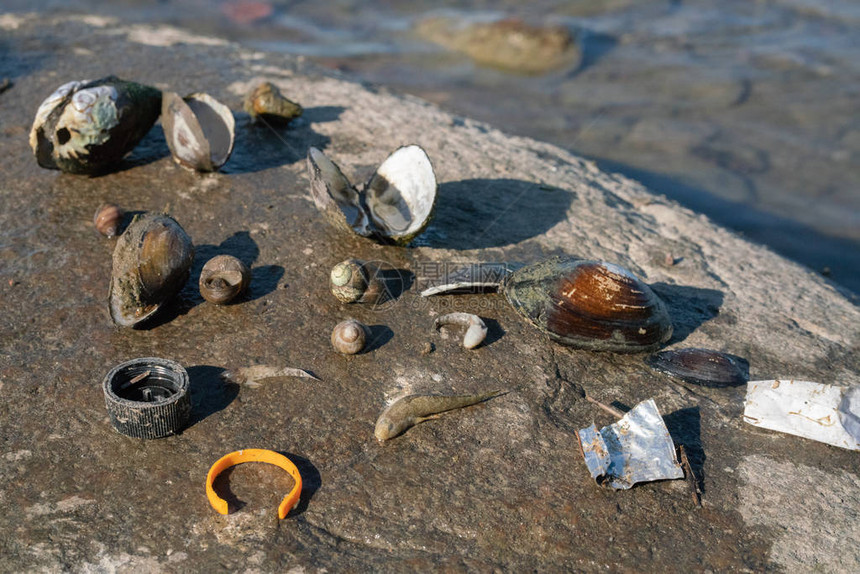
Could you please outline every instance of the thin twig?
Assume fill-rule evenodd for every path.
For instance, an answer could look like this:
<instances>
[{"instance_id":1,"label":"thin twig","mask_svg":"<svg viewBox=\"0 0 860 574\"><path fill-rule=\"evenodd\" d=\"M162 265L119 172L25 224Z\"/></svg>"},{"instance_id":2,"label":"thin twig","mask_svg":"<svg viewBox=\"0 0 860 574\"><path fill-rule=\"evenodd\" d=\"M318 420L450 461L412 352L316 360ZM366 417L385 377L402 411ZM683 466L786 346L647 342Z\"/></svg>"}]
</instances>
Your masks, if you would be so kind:
<instances>
[{"instance_id":1,"label":"thin twig","mask_svg":"<svg viewBox=\"0 0 860 574\"><path fill-rule=\"evenodd\" d=\"M698 482L688 458L684 445L682 443L679 447L682 468L684 469L686 477L694 503L699 507L702 507L701 498L701 490L699 489Z\"/></svg>"},{"instance_id":2,"label":"thin twig","mask_svg":"<svg viewBox=\"0 0 860 574\"><path fill-rule=\"evenodd\" d=\"M602 409L608 413L618 418L622 418L626 415L619 410L598 401L587 394L585 396L586 400L594 404Z\"/></svg>"}]
</instances>

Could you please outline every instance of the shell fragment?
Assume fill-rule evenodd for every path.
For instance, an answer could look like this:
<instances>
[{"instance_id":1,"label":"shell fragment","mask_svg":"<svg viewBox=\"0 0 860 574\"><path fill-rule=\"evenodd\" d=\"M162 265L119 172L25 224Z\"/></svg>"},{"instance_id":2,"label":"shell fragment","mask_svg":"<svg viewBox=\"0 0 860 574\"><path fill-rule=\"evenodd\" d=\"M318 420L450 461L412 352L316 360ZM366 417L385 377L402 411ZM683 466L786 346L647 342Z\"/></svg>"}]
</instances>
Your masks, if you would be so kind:
<instances>
[{"instance_id":1,"label":"shell fragment","mask_svg":"<svg viewBox=\"0 0 860 574\"><path fill-rule=\"evenodd\" d=\"M675 446L653 399L649 399L638 404L617 422L602 428L599 433L595 424L578 432L578 437L586 464L593 478L601 484L607 484L615 489L630 489L635 483L658 480L684 478L684 472L676 457Z\"/></svg>"},{"instance_id":2,"label":"shell fragment","mask_svg":"<svg viewBox=\"0 0 860 574\"><path fill-rule=\"evenodd\" d=\"M743 420L752 425L814 440L842 448L860 451L860 427L857 423L860 418L860 387L847 388L806 381L782 380L748 381Z\"/></svg>"}]
</instances>

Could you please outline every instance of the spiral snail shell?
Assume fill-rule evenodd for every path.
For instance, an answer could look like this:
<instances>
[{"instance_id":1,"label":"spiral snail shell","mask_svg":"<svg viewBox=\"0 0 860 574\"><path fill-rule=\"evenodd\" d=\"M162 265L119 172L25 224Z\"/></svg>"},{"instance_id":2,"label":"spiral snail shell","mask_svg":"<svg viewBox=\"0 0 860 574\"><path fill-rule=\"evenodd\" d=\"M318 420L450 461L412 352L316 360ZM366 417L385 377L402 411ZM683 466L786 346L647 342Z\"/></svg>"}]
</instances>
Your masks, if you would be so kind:
<instances>
[{"instance_id":1,"label":"spiral snail shell","mask_svg":"<svg viewBox=\"0 0 860 574\"><path fill-rule=\"evenodd\" d=\"M363 324L353 319L348 319L336 325L332 332L331 339L332 346L341 354L355 354L360 352L365 347L368 328Z\"/></svg>"},{"instance_id":2,"label":"spiral snail shell","mask_svg":"<svg viewBox=\"0 0 860 574\"><path fill-rule=\"evenodd\" d=\"M226 304L236 299L246 291L250 283L251 273L247 266L239 259L230 255L219 255L207 261L202 270L199 280L199 288L202 296L209 302L220 305Z\"/></svg>"},{"instance_id":3,"label":"spiral snail shell","mask_svg":"<svg viewBox=\"0 0 860 574\"><path fill-rule=\"evenodd\" d=\"M333 267L330 274L330 288L333 295L340 301L344 303L377 303L385 293L385 286L379 275L379 270L373 265L358 259L351 259L342 261Z\"/></svg>"}]
</instances>

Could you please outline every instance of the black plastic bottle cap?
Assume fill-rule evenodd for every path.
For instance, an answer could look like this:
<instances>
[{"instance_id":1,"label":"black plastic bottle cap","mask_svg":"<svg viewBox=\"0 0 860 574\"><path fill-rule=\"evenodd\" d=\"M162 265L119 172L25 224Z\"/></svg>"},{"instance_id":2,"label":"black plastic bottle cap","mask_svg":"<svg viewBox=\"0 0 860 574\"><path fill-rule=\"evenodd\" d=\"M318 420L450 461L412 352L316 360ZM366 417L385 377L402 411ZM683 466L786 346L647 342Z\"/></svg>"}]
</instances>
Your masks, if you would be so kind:
<instances>
[{"instance_id":1,"label":"black plastic bottle cap","mask_svg":"<svg viewBox=\"0 0 860 574\"><path fill-rule=\"evenodd\" d=\"M164 437L180 431L187 424L191 409L188 373L179 363L165 359L149 357L133 359L115 366L104 378L103 385L107 410L112 424L117 431L130 437L151 439Z\"/></svg>"}]
</instances>

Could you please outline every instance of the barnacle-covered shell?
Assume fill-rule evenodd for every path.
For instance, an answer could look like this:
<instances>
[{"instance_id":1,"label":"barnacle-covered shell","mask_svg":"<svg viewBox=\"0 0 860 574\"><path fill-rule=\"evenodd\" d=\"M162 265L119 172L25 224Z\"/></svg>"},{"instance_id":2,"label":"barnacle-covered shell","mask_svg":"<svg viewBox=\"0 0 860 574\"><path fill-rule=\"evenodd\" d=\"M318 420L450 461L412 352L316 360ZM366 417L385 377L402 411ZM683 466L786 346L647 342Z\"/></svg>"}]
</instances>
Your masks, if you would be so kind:
<instances>
[{"instance_id":1,"label":"barnacle-covered shell","mask_svg":"<svg viewBox=\"0 0 860 574\"><path fill-rule=\"evenodd\" d=\"M40 166L72 173L95 173L118 161L136 146L157 120L161 106L161 92L155 88L111 76L93 81L74 81L62 85L41 104L37 111L29 138L30 145Z\"/></svg>"},{"instance_id":2,"label":"barnacle-covered shell","mask_svg":"<svg viewBox=\"0 0 860 574\"><path fill-rule=\"evenodd\" d=\"M250 284L251 274L247 266L239 259L230 255L218 255L206 262L201 272L199 280L199 289L202 296L209 302L221 305L231 302L243 294Z\"/></svg>"},{"instance_id":3,"label":"barnacle-covered shell","mask_svg":"<svg viewBox=\"0 0 860 574\"><path fill-rule=\"evenodd\" d=\"M332 346L340 353L345 354L355 354L361 351L365 346L367 334L367 327L358 321L352 319L348 319L336 325L332 332L331 339Z\"/></svg>"},{"instance_id":4,"label":"barnacle-covered shell","mask_svg":"<svg viewBox=\"0 0 860 574\"><path fill-rule=\"evenodd\" d=\"M95 214L93 223L96 230L101 234L110 238L117 235L125 215L123 210L119 206L109 203L105 203L98 208Z\"/></svg>"},{"instance_id":5,"label":"barnacle-covered shell","mask_svg":"<svg viewBox=\"0 0 860 574\"><path fill-rule=\"evenodd\" d=\"M270 82L263 82L258 85L246 95L243 104L244 109L251 117L253 121L262 121L270 124L281 125L286 125L293 119L300 116L303 112L303 108L298 104L288 99L282 95L278 87Z\"/></svg>"},{"instance_id":6,"label":"barnacle-covered shell","mask_svg":"<svg viewBox=\"0 0 860 574\"><path fill-rule=\"evenodd\" d=\"M426 228L433 216L437 194L437 184L432 165L425 151L415 144L397 149L381 164L362 190L356 190L335 163L328 159L322 151L312 147L308 153L308 166L311 183L311 194L315 204L331 224L342 229L348 229L364 237L372 237L380 242L406 245Z\"/></svg>"},{"instance_id":7,"label":"barnacle-covered shell","mask_svg":"<svg viewBox=\"0 0 860 574\"><path fill-rule=\"evenodd\" d=\"M113 254L113 266L109 299L110 314L115 324L122 326L133 326L152 316L164 302L177 293L187 281L194 254L193 242L180 225L172 218L163 214L148 213L134 218L126 230L119 238Z\"/></svg>"},{"instance_id":8,"label":"barnacle-covered shell","mask_svg":"<svg viewBox=\"0 0 860 574\"><path fill-rule=\"evenodd\" d=\"M235 126L235 120L229 108L206 93L195 93L183 98L172 92L164 92L162 106L162 122L167 143L176 162L185 167L202 172L216 171L227 162L233 150Z\"/></svg>"},{"instance_id":9,"label":"barnacle-covered shell","mask_svg":"<svg viewBox=\"0 0 860 574\"><path fill-rule=\"evenodd\" d=\"M700 348L684 348L686 349L667 350L649 356L646 361L648 365L657 370L691 383L712 387L740 386L748 382L748 366L747 361L739 357L718 351Z\"/></svg>"},{"instance_id":10,"label":"barnacle-covered shell","mask_svg":"<svg viewBox=\"0 0 860 574\"><path fill-rule=\"evenodd\" d=\"M514 271L505 281L503 288L508 299L520 314L559 343L576 348L599 351L634 352L654 350L671 337L672 324L664 303L647 285L629 271L618 265L606 262L569 258L555 258Z\"/></svg>"}]
</instances>

